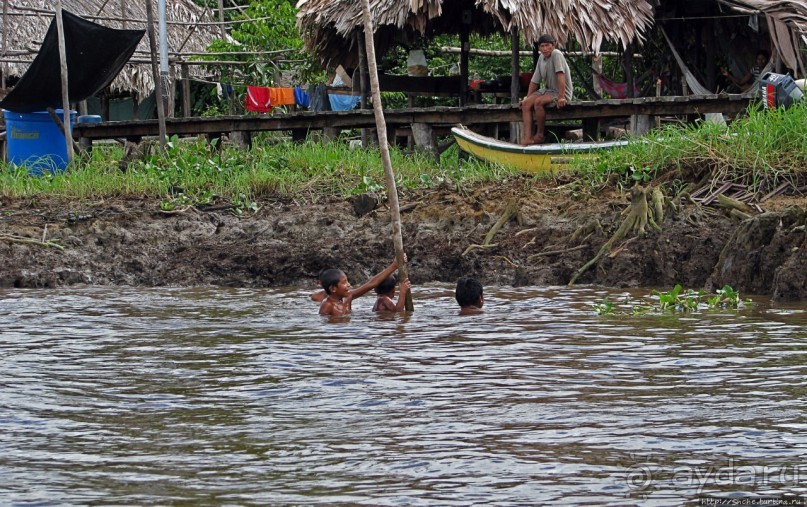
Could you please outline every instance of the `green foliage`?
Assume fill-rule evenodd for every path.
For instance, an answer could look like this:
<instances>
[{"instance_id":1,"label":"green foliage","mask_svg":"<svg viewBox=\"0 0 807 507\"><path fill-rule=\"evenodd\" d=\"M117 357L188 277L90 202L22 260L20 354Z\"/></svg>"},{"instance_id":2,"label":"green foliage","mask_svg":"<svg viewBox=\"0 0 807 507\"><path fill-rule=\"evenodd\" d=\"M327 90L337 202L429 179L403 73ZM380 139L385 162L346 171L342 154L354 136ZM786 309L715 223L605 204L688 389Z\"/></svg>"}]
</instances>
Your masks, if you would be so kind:
<instances>
[{"instance_id":1,"label":"green foliage","mask_svg":"<svg viewBox=\"0 0 807 507\"><path fill-rule=\"evenodd\" d=\"M227 10L228 21L234 24L228 33L232 40L215 40L209 47L208 55L198 59L212 61L240 61L245 63L236 69L232 66L211 64L208 71L219 76L223 82L235 83L237 93L242 91L247 84L254 85L274 86L279 78L284 75L293 82L299 84L324 80L325 74L313 57L305 51L300 34L296 26L296 13L295 2L291 0L253 0L244 3L242 9ZM222 107L215 98L207 96L205 102L212 110L211 114L228 111L228 107ZM237 51L244 54L228 54Z\"/></svg>"},{"instance_id":2,"label":"green foliage","mask_svg":"<svg viewBox=\"0 0 807 507\"><path fill-rule=\"evenodd\" d=\"M615 310L614 303L607 297L600 302L594 304L594 308L598 315L612 315Z\"/></svg>"},{"instance_id":3,"label":"green foliage","mask_svg":"<svg viewBox=\"0 0 807 507\"><path fill-rule=\"evenodd\" d=\"M674 312L681 312L685 313L718 308L737 309L743 306L738 293L729 284L711 294L705 294L703 290L684 289L677 283L671 291L664 292L653 290L650 295L638 300L633 299L628 295L619 307L607 297L592 306L598 315L630 315L634 316Z\"/></svg>"},{"instance_id":4,"label":"green foliage","mask_svg":"<svg viewBox=\"0 0 807 507\"><path fill-rule=\"evenodd\" d=\"M730 285L724 285L723 288L717 290L714 296L710 296L707 300L708 308L737 308L740 304L740 298L739 293L735 291Z\"/></svg>"},{"instance_id":5,"label":"green foliage","mask_svg":"<svg viewBox=\"0 0 807 507\"><path fill-rule=\"evenodd\" d=\"M696 291L689 289L682 293L682 285L676 284L672 291L668 292L651 291L655 295L659 298L658 306L661 311L672 311L676 310L685 311L692 311L697 309L701 298L704 294L702 290Z\"/></svg>"}]
</instances>

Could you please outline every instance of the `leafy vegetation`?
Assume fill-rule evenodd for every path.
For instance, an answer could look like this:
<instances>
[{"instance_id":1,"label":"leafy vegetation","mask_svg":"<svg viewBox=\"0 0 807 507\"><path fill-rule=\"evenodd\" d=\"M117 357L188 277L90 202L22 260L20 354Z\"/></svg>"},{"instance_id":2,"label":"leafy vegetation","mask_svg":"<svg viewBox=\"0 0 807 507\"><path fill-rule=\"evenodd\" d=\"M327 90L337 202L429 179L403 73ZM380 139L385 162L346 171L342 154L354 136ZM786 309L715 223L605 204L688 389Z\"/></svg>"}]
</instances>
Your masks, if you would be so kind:
<instances>
[{"instance_id":1,"label":"leafy vegetation","mask_svg":"<svg viewBox=\"0 0 807 507\"><path fill-rule=\"evenodd\" d=\"M786 110L782 108L767 110L756 105L749 108L746 117L732 122L727 127L708 122L687 125L677 124L666 125L646 136L636 139L625 148L606 152L598 157L579 161L581 174L594 184L600 184L614 173L622 184L632 185L634 181L649 182L664 173L669 178L695 179L710 173L716 178L734 181L757 191L763 182L771 189L785 179L795 180L807 177L807 112L807 102L803 101Z\"/></svg>"},{"instance_id":2,"label":"leafy vegetation","mask_svg":"<svg viewBox=\"0 0 807 507\"><path fill-rule=\"evenodd\" d=\"M726 285L712 294L706 294L701 290L683 289L679 283L671 291L663 292L653 290L650 295L638 300L633 299L628 295L620 305L614 302L607 297L600 302L594 304L594 310L600 315L631 315L635 316L656 313L681 312L686 313L720 308L737 309L743 305L739 295L731 286Z\"/></svg>"}]
</instances>

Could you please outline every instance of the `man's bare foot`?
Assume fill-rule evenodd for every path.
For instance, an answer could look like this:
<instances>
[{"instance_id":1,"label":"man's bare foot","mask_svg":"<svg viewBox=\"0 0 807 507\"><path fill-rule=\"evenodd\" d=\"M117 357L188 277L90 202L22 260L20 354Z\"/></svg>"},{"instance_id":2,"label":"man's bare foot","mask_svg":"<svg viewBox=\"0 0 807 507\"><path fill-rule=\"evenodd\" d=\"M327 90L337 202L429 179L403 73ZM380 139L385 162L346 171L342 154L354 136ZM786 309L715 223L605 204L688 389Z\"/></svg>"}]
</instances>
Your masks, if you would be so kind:
<instances>
[{"instance_id":1,"label":"man's bare foot","mask_svg":"<svg viewBox=\"0 0 807 507\"><path fill-rule=\"evenodd\" d=\"M527 146L531 145L535 143L535 140L532 138L523 138L521 144L523 146Z\"/></svg>"},{"instance_id":2,"label":"man's bare foot","mask_svg":"<svg viewBox=\"0 0 807 507\"><path fill-rule=\"evenodd\" d=\"M538 137L536 136L531 144L537 145L538 144L542 144L545 142L545 138L543 137Z\"/></svg>"}]
</instances>

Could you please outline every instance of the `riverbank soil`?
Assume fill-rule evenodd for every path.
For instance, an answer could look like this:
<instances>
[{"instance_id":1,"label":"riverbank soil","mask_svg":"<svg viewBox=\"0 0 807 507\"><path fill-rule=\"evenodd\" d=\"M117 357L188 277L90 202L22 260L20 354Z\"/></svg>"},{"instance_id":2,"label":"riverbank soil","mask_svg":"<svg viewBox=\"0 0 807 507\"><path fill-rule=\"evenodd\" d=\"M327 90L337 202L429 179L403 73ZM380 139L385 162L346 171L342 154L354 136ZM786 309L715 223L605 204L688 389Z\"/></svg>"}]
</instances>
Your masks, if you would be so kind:
<instances>
[{"instance_id":1,"label":"riverbank soil","mask_svg":"<svg viewBox=\"0 0 807 507\"><path fill-rule=\"evenodd\" d=\"M110 199L94 202L78 202L52 198L1 199L0 226L0 287L54 287L74 285L188 286L203 285L248 287L301 286L314 288L318 271L334 266L345 270L356 286L386 266L393 257L389 210L382 201L373 210L372 199L326 199L301 204L287 199L264 199L258 212L233 213L226 204L163 212L157 199ZM593 194L581 185L523 178L460 188L449 182L439 188L400 192L404 240L413 284L435 281L452 282L462 275L475 275L486 285L566 285L617 231L631 205L630 192L611 190ZM684 197L667 202L657 230L649 224L640 237L634 229L608 247L591 267L580 273L575 283L617 287L700 288L711 290L728 284L743 294L769 295L775 300L807 299L807 197L788 195L768 199L748 219L718 207L705 206Z\"/></svg>"}]
</instances>

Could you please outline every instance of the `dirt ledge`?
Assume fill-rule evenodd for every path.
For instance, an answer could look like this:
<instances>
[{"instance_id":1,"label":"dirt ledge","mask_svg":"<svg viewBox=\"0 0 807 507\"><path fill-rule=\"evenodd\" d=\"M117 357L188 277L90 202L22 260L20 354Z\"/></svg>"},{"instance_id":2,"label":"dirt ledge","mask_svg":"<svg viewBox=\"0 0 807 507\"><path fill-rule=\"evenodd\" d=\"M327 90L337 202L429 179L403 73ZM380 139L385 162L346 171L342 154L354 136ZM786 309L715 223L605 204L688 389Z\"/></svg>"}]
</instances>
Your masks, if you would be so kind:
<instances>
[{"instance_id":1,"label":"dirt ledge","mask_svg":"<svg viewBox=\"0 0 807 507\"><path fill-rule=\"evenodd\" d=\"M266 200L258 213L237 217L221 207L193 208L174 214L161 213L158 201L117 199L94 203L2 199L0 222L0 287L56 287L73 285L188 286L203 285L253 287L310 285L322 267L341 267L358 283L384 267L393 256L388 211L384 206L358 218L349 199L302 204L276 199ZM452 282L462 275L475 274L487 285L566 285L576 270L591 258L619 225L621 211L628 206L629 196L615 192L598 196L517 178L499 184L401 193L404 244L410 260L410 273L414 284L432 281ZM807 198L782 197L765 203L765 212L741 223L718 211L703 212L690 203L662 222L662 233L653 232L619 243L600 262L581 276L577 283L617 287L671 287L678 282L687 288L713 288L728 284L744 294L770 295L775 300L802 300L807 298ZM470 244L480 244L509 202L519 202L519 219L507 222L491 241L497 246L462 254ZM63 246L64 250L11 240L10 236L50 241Z\"/></svg>"}]
</instances>

